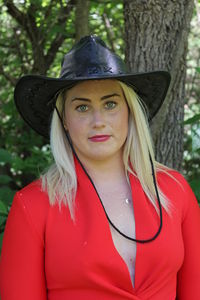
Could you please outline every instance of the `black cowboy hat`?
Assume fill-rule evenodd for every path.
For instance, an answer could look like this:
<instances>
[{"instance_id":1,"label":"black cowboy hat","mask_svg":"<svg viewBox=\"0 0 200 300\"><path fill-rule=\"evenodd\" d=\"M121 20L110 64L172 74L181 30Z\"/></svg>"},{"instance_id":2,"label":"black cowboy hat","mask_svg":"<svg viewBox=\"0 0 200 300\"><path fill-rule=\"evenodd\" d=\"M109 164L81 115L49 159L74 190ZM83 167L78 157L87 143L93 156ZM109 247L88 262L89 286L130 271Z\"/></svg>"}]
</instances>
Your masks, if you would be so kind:
<instances>
[{"instance_id":1,"label":"black cowboy hat","mask_svg":"<svg viewBox=\"0 0 200 300\"><path fill-rule=\"evenodd\" d=\"M56 96L59 91L64 88L69 88L77 83L85 80L100 79L117 79L131 86L140 97L148 109L148 116L150 121L153 118L161 106L166 95L170 82L170 74L166 71L157 71L141 73L132 73L128 72L125 64L120 57L107 48L104 42L97 36L91 35L83 38L76 44L72 48L64 57L62 64L61 73L59 78L52 78L36 75L27 75L20 78L16 85L14 93L14 97L17 108L23 118L29 125L33 129L40 134L48 138L50 129L50 123L56 100Z\"/></svg>"}]
</instances>

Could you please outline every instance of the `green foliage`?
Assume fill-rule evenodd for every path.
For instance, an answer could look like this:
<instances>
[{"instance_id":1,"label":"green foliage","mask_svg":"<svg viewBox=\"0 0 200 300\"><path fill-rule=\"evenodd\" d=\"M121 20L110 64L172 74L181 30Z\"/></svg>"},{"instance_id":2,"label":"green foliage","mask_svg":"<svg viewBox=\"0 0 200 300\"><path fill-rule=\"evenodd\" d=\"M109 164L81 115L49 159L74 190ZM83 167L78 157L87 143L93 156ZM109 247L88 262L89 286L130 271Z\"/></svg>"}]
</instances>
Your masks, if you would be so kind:
<instances>
[{"instance_id":1,"label":"green foliage","mask_svg":"<svg viewBox=\"0 0 200 300\"><path fill-rule=\"evenodd\" d=\"M184 127L185 131L184 140L184 157L183 164L184 174L189 182L200 204L200 107L199 103L200 95L200 68L199 64L200 58L200 42L199 38L200 30L199 23L196 10L194 12L194 16L191 23L191 30L189 38L189 47L187 59L187 67L186 90L186 99L187 103L185 105L185 116Z\"/></svg>"},{"instance_id":2,"label":"green foliage","mask_svg":"<svg viewBox=\"0 0 200 300\"><path fill-rule=\"evenodd\" d=\"M185 143L184 160L183 163L185 175L189 182L199 202L200 202L200 148L200 121L199 123L200 117L199 119L200 115L199 112L192 117L188 119L184 122L186 126L185 125L185 130L187 130L187 133L185 133L184 141Z\"/></svg>"},{"instance_id":3,"label":"green foliage","mask_svg":"<svg viewBox=\"0 0 200 300\"><path fill-rule=\"evenodd\" d=\"M124 30L123 7L123 1L91 1L90 12L89 16L90 32L92 34L96 34L102 37L113 50L123 58L124 56Z\"/></svg>"},{"instance_id":4,"label":"green foliage","mask_svg":"<svg viewBox=\"0 0 200 300\"><path fill-rule=\"evenodd\" d=\"M1 101L0 106L0 133L1 137L0 142L0 249L1 247L1 239L7 217L15 192L40 176L40 175L52 162L52 157L50 152L49 141L39 136L24 123L17 110L14 104L13 97L13 91L18 78L25 74L43 74L52 77L59 77L60 65L64 54L70 50L75 38L75 1L71 0L63 1L38 0L20 1L7 1L0 0L0 24L0 97ZM107 42L118 54L123 55L124 51L123 34L123 8L122 1L90 1L89 27L90 33L102 36Z\"/></svg>"},{"instance_id":5,"label":"green foliage","mask_svg":"<svg viewBox=\"0 0 200 300\"><path fill-rule=\"evenodd\" d=\"M10 153L6 150L4 149L0 149L0 163L3 164L7 163L11 163L12 159L12 157Z\"/></svg>"},{"instance_id":6,"label":"green foliage","mask_svg":"<svg viewBox=\"0 0 200 300\"><path fill-rule=\"evenodd\" d=\"M200 121L200 114L196 114L196 115L184 121L185 126L186 125L189 124L194 125L192 124L196 124L197 121Z\"/></svg>"}]
</instances>

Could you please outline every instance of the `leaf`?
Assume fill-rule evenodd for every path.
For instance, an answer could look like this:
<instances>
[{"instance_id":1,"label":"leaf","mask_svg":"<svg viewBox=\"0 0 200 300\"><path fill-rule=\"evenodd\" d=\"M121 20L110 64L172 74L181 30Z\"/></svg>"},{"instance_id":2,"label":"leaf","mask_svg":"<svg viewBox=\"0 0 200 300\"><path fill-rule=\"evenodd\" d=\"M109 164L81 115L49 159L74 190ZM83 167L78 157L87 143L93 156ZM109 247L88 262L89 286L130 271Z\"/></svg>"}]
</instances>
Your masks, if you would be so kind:
<instances>
[{"instance_id":1,"label":"leaf","mask_svg":"<svg viewBox=\"0 0 200 300\"><path fill-rule=\"evenodd\" d=\"M15 193L15 191L10 189L9 187L4 186L0 188L0 202L1 200L4 204L8 204L7 205L11 203Z\"/></svg>"},{"instance_id":2,"label":"leaf","mask_svg":"<svg viewBox=\"0 0 200 300\"><path fill-rule=\"evenodd\" d=\"M0 200L0 214L6 215L7 213L7 209L5 204Z\"/></svg>"},{"instance_id":3,"label":"leaf","mask_svg":"<svg viewBox=\"0 0 200 300\"><path fill-rule=\"evenodd\" d=\"M0 162L7 163L11 163L12 161L12 157L10 153L6 150L1 148L0 151Z\"/></svg>"},{"instance_id":4,"label":"leaf","mask_svg":"<svg viewBox=\"0 0 200 300\"><path fill-rule=\"evenodd\" d=\"M1 251L3 238L3 231L0 235L0 253Z\"/></svg>"},{"instance_id":5,"label":"leaf","mask_svg":"<svg viewBox=\"0 0 200 300\"><path fill-rule=\"evenodd\" d=\"M13 162L12 167L17 170L19 170L23 169L24 163L23 159L21 159L21 158L17 156L13 158Z\"/></svg>"},{"instance_id":6,"label":"leaf","mask_svg":"<svg viewBox=\"0 0 200 300\"><path fill-rule=\"evenodd\" d=\"M52 28L49 32L50 35L53 35L59 33L63 35L64 37L66 35L66 31L64 27L63 29L63 26L56 25L52 27Z\"/></svg>"},{"instance_id":7,"label":"leaf","mask_svg":"<svg viewBox=\"0 0 200 300\"><path fill-rule=\"evenodd\" d=\"M7 184L11 182L12 180L12 178L10 176L6 175L0 175L0 184Z\"/></svg>"},{"instance_id":8,"label":"leaf","mask_svg":"<svg viewBox=\"0 0 200 300\"><path fill-rule=\"evenodd\" d=\"M196 67L196 70L199 74L200 72L200 67Z\"/></svg>"},{"instance_id":9,"label":"leaf","mask_svg":"<svg viewBox=\"0 0 200 300\"><path fill-rule=\"evenodd\" d=\"M198 179L195 179L189 182L189 183L197 198L200 203L200 178L196 178Z\"/></svg>"},{"instance_id":10,"label":"leaf","mask_svg":"<svg viewBox=\"0 0 200 300\"><path fill-rule=\"evenodd\" d=\"M200 114L196 114L194 117L190 118L183 122L183 124L194 124L198 122L199 120L200 122Z\"/></svg>"},{"instance_id":11,"label":"leaf","mask_svg":"<svg viewBox=\"0 0 200 300\"><path fill-rule=\"evenodd\" d=\"M12 116L15 110L15 108L12 101L10 101L8 102L3 104L3 111L6 115L10 115ZM7 99L8 98L8 94L6 90L5 98Z\"/></svg>"}]
</instances>

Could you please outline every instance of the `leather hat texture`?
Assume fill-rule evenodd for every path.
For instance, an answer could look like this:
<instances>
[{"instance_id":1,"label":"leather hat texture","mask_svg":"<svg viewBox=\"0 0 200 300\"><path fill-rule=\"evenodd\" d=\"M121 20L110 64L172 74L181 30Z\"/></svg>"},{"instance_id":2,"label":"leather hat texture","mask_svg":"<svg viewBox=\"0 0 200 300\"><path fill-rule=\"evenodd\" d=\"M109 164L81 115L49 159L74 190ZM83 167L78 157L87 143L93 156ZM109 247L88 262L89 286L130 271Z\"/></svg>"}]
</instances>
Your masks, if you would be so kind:
<instances>
[{"instance_id":1,"label":"leather hat texture","mask_svg":"<svg viewBox=\"0 0 200 300\"><path fill-rule=\"evenodd\" d=\"M147 108L147 114L150 121L153 118L161 106L165 98L171 79L169 72L162 70L141 73L135 72L130 72L121 58L110 50L100 38L94 35L84 37L77 43L73 47L64 57L59 78L54 78L38 75L27 75L20 78L15 86L14 97L17 108L22 117L29 126L42 136L49 138L51 117L53 112L56 100L56 96L61 89L69 89L80 81L99 79L117 79L131 86L140 97Z\"/></svg>"}]
</instances>

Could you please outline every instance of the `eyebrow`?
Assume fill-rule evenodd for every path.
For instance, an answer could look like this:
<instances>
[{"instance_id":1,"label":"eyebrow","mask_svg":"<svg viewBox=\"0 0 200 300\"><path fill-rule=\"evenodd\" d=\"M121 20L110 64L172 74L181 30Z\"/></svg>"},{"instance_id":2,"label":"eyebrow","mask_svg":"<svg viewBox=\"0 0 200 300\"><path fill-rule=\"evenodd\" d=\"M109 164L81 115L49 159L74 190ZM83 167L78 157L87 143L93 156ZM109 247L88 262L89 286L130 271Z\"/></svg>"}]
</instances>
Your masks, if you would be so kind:
<instances>
[{"instance_id":1,"label":"eyebrow","mask_svg":"<svg viewBox=\"0 0 200 300\"><path fill-rule=\"evenodd\" d=\"M102 97L101 96L101 100L106 100L104 99L110 98L116 96L120 97L120 95L116 93L111 94L107 95L106 95ZM82 100L85 101L90 102L92 101L88 98L78 97L76 97L72 99L71 102L78 100Z\"/></svg>"}]
</instances>

